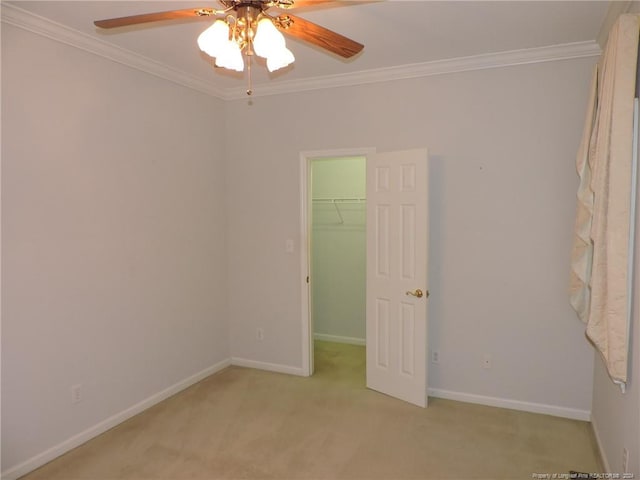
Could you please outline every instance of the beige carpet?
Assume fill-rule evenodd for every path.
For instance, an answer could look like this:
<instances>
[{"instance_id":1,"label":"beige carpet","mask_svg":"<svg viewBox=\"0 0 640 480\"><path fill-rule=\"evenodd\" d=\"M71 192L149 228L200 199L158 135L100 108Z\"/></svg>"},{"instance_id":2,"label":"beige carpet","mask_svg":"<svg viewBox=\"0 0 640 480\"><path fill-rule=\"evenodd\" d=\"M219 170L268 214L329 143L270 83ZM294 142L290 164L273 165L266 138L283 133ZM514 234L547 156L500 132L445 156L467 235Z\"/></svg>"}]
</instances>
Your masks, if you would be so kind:
<instances>
[{"instance_id":1,"label":"beige carpet","mask_svg":"<svg viewBox=\"0 0 640 480\"><path fill-rule=\"evenodd\" d=\"M122 479L531 479L533 473L567 473L571 470L598 472L596 454L589 423L431 398L427 409L422 409L366 389L364 373L364 347L318 342L316 346L316 374L310 379L236 367L228 368L122 424L23 478L30 480L78 479L93 480Z\"/></svg>"}]
</instances>

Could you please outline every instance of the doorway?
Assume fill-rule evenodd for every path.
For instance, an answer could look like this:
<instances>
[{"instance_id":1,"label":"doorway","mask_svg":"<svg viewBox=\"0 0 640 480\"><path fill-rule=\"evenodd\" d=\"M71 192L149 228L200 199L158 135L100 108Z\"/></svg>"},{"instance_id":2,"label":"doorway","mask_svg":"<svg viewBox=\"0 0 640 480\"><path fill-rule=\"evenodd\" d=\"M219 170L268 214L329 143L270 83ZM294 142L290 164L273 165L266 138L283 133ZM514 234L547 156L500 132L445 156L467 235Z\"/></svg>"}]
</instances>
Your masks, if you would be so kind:
<instances>
[{"instance_id":1,"label":"doorway","mask_svg":"<svg viewBox=\"0 0 640 480\"><path fill-rule=\"evenodd\" d=\"M315 372L314 357L315 341L326 342L325 346L340 345L363 348L366 342L365 316L366 312L365 298L366 278L364 269L366 253L366 157L375 153L373 148L301 152L301 170L302 270L301 275L306 286L302 292L302 352L303 374L309 376ZM356 252L354 258L347 258L345 266L352 266L344 277L336 272L345 272L339 262L346 257L344 250L332 256L331 252L336 250L331 243L332 238L337 239L339 245L346 247L347 251ZM353 298L347 298L347 290L339 290L350 284L348 292L355 292ZM329 259L327 265L321 262L325 258ZM332 352L324 351L329 356Z\"/></svg>"},{"instance_id":2,"label":"doorway","mask_svg":"<svg viewBox=\"0 0 640 480\"><path fill-rule=\"evenodd\" d=\"M318 158L310 160L310 184L309 196L311 205L310 220L310 271L311 321L314 342L313 348L315 372L324 376L343 378L348 371L358 383L364 383L365 372L366 310L366 156L360 155Z\"/></svg>"},{"instance_id":3,"label":"doorway","mask_svg":"<svg viewBox=\"0 0 640 480\"><path fill-rule=\"evenodd\" d=\"M423 407L427 400L427 300L429 296L427 272L428 231L428 153L425 148L381 153L356 151L313 154L303 152L301 173L302 277L305 286L302 290L302 346L303 374L308 376L314 373L314 332L321 338L354 342L358 331L343 324L338 325L341 330L329 331L337 325L332 317L317 330L315 324L320 311L333 309L320 301L322 286L316 287L314 269L326 268L329 263L343 263L353 260L354 253L342 261L328 260L318 251L313 261L314 235L322 226L344 229L345 224L364 230L365 258L364 268L353 268L364 274L364 310L358 302L359 293L350 290L347 298L360 305L351 311L364 311L366 387ZM365 157L364 170L366 174L363 198L352 185L347 192L334 190L344 179L344 172L328 177L326 189L313 184L313 161L346 161L345 157ZM351 275L345 272L327 276L335 298L344 299L340 292L347 288L341 277ZM366 208L348 212L340 203L365 203ZM358 210L366 213L364 224L360 223ZM314 215L319 218L314 228ZM316 169L316 176L323 175ZM321 170L330 163L324 163Z\"/></svg>"}]
</instances>

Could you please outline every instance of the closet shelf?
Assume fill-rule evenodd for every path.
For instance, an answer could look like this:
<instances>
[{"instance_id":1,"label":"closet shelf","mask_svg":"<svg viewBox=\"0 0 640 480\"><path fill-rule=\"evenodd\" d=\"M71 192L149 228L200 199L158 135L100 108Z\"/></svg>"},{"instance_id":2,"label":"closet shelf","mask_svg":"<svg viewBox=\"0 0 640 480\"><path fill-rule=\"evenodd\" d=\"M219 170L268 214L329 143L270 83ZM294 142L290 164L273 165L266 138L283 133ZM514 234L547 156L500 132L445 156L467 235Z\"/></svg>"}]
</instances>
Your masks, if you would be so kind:
<instances>
[{"instance_id":1,"label":"closet shelf","mask_svg":"<svg viewBox=\"0 0 640 480\"><path fill-rule=\"evenodd\" d=\"M322 198L312 199L313 202L326 203L335 203L339 202L350 203L356 203L365 202L367 198L361 198L357 197L351 198L339 197L335 197L337 198Z\"/></svg>"},{"instance_id":2,"label":"closet shelf","mask_svg":"<svg viewBox=\"0 0 640 480\"><path fill-rule=\"evenodd\" d=\"M340 210L339 204L350 203L362 203L366 202L366 198L362 197L337 197L335 198L322 198L312 199L312 201L316 203L320 203L333 204L340 221L339 220L339 224L344 224L344 219Z\"/></svg>"}]
</instances>

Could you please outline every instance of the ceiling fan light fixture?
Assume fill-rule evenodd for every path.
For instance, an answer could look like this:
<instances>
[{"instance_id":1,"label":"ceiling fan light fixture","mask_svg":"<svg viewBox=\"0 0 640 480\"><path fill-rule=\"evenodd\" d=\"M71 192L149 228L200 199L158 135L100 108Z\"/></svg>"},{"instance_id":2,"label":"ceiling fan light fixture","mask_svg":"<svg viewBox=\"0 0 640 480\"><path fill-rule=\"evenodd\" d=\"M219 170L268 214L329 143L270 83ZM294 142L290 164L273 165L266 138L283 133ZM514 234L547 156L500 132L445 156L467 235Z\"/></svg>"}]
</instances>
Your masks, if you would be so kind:
<instances>
[{"instance_id":1,"label":"ceiling fan light fixture","mask_svg":"<svg viewBox=\"0 0 640 480\"><path fill-rule=\"evenodd\" d=\"M234 40L225 40L224 46L216 59L215 65L220 67L241 72L244 70L244 62L242 52L239 45Z\"/></svg>"},{"instance_id":2,"label":"ceiling fan light fixture","mask_svg":"<svg viewBox=\"0 0 640 480\"><path fill-rule=\"evenodd\" d=\"M212 57L218 57L227 47L227 43L229 40L229 28L226 22L217 19L213 24L199 35L197 42L200 49L208 55Z\"/></svg>"},{"instance_id":3,"label":"ceiling fan light fixture","mask_svg":"<svg viewBox=\"0 0 640 480\"><path fill-rule=\"evenodd\" d=\"M262 58L268 58L275 52L286 48L284 36L276 28L271 19L264 17L259 20L255 37L253 40L253 45L255 53Z\"/></svg>"},{"instance_id":4,"label":"ceiling fan light fixture","mask_svg":"<svg viewBox=\"0 0 640 480\"><path fill-rule=\"evenodd\" d=\"M285 9L308 6L318 3L338 3L338 0L217 0L223 9L207 8L192 8L139 14L94 21L94 25L100 28L109 29L170 20L197 20L210 18L216 21L198 36L197 43L201 51L215 59L215 65L240 72L244 71L246 57L249 84L248 95L252 94L251 83L252 57L256 55L266 59L268 71L272 72L289 65L296 60L292 52L286 48L286 43L282 32L317 46L345 58L350 58L362 51L364 45L321 26L293 15L286 14L270 15L267 11L272 8Z\"/></svg>"},{"instance_id":5,"label":"ceiling fan light fixture","mask_svg":"<svg viewBox=\"0 0 640 480\"><path fill-rule=\"evenodd\" d=\"M267 68L269 72L273 72L277 70L285 67L289 65L295 61L295 57L291 51L285 47L281 48L281 49L271 52L267 60Z\"/></svg>"}]
</instances>

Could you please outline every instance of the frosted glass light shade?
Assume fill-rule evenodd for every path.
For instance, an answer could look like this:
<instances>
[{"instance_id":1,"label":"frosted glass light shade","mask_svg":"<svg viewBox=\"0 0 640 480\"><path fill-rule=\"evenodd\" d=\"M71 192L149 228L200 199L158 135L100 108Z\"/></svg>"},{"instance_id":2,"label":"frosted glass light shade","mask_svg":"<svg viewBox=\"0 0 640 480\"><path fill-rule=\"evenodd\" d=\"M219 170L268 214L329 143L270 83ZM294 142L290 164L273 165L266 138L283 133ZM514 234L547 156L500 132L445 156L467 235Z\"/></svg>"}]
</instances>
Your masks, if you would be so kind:
<instances>
[{"instance_id":1,"label":"frosted glass light shade","mask_svg":"<svg viewBox=\"0 0 640 480\"><path fill-rule=\"evenodd\" d=\"M271 53L267 60L267 66L269 73L285 67L294 62L295 58L293 54L290 50L284 47Z\"/></svg>"},{"instance_id":2,"label":"frosted glass light shade","mask_svg":"<svg viewBox=\"0 0 640 480\"><path fill-rule=\"evenodd\" d=\"M216 64L217 66L240 72L244 70L244 62L241 50L238 44L234 41L226 40L223 49L216 58Z\"/></svg>"},{"instance_id":3,"label":"frosted glass light shade","mask_svg":"<svg viewBox=\"0 0 640 480\"><path fill-rule=\"evenodd\" d=\"M285 40L283 35L277 29L273 23L269 18L262 18L258 23L256 34L253 43L254 50L257 55L264 58L269 58L271 53L285 48Z\"/></svg>"},{"instance_id":4,"label":"frosted glass light shade","mask_svg":"<svg viewBox=\"0 0 640 480\"><path fill-rule=\"evenodd\" d=\"M217 57L224 51L229 40L229 29L227 24L221 20L216 20L211 26L201 33L197 40L198 45L201 50L212 57Z\"/></svg>"}]
</instances>

